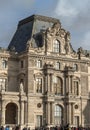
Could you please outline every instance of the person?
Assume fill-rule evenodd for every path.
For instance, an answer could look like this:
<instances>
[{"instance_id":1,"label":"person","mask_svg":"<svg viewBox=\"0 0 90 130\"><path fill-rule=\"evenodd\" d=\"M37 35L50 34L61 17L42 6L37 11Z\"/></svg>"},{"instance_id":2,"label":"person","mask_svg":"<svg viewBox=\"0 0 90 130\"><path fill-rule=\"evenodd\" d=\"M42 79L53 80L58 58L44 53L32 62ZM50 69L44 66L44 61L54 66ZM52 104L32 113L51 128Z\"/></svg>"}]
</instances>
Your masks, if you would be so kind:
<instances>
[{"instance_id":1,"label":"person","mask_svg":"<svg viewBox=\"0 0 90 130\"><path fill-rule=\"evenodd\" d=\"M7 126L6 125L5 130L9 130L9 126Z\"/></svg>"}]
</instances>

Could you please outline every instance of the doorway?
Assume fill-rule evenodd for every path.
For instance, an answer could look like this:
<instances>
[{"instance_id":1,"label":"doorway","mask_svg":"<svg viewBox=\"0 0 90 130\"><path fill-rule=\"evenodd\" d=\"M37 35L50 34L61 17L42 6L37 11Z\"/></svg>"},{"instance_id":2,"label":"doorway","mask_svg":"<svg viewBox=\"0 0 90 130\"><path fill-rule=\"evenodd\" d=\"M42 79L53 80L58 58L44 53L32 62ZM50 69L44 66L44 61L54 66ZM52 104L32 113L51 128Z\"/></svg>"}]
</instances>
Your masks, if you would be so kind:
<instances>
[{"instance_id":1,"label":"doorway","mask_svg":"<svg viewBox=\"0 0 90 130\"><path fill-rule=\"evenodd\" d=\"M5 118L5 124L17 124L17 105L13 103L9 103L9 105L8 103L6 107Z\"/></svg>"}]
</instances>

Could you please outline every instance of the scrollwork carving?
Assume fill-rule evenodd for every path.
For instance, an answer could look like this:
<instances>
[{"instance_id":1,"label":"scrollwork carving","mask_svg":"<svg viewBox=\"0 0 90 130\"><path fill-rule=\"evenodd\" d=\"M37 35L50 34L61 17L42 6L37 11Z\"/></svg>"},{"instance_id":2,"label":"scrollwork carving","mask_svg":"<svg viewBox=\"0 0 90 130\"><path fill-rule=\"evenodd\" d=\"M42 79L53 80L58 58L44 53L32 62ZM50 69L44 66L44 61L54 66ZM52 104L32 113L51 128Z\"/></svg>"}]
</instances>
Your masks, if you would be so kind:
<instances>
[{"instance_id":1,"label":"scrollwork carving","mask_svg":"<svg viewBox=\"0 0 90 130\"><path fill-rule=\"evenodd\" d=\"M70 33L68 31L65 36L66 43L65 47L66 53L67 55L70 51Z\"/></svg>"},{"instance_id":2,"label":"scrollwork carving","mask_svg":"<svg viewBox=\"0 0 90 130\"><path fill-rule=\"evenodd\" d=\"M47 29L46 32L47 39L48 38L52 37L50 36L60 35L61 26L60 23L55 23L55 25L54 23L52 27Z\"/></svg>"}]
</instances>

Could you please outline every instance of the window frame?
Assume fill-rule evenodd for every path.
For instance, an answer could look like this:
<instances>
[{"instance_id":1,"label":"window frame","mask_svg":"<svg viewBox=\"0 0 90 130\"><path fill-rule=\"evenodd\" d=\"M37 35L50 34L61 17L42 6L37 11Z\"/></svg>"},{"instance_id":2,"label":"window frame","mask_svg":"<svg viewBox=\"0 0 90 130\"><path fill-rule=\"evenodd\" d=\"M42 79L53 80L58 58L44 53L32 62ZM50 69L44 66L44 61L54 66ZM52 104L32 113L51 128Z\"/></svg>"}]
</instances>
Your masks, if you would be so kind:
<instances>
[{"instance_id":1,"label":"window frame","mask_svg":"<svg viewBox=\"0 0 90 130\"><path fill-rule=\"evenodd\" d=\"M55 68L56 70L60 70L60 62L56 62L55 64Z\"/></svg>"},{"instance_id":2,"label":"window frame","mask_svg":"<svg viewBox=\"0 0 90 130\"><path fill-rule=\"evenodd\" d=\"M79 96L79 81L78 80L74 80L73 82L74 92L75 95ZM76 90L75 91L75 89L76 89Z\"/></svg>"},{"instance_id":3,"label":"window frame","mask_svg":"<svg viewBox=\"0 0 90 130\"><path fill-rule=\"evenodd\" d=\"M37 60L36 63L37 68L42 68L42 61L41 60Z\"/></svg>"},{"instance_id":4,"label":"window frame","mask_svg":"<svg viewBox=\"0 0 90 130\"><path fill-rule=\"evenodd\" d=\"M63 119L63 108L59 105L55 105L54 114L54 121L55 125L60 125L62 123Z\"/></svg>"},{"instance_id":5,"label":"window frame","mask_svg":"<svg viewBox=\"0 0 90 130\"><path fill-rule=\"evenodd\" d=\"M7 60L3 59L2 62L2 68L5 69L7 68Z\"/></svg>"},{"instance_id":6,"label":"window frame","mask_svg":"<svg viewBox=\"0 0 90 130\"><path fill-rule=\"evenodd\" d=\"M42 115L36 115L36 121L37 119L36 123L36 127L38 127L38 128L42 126Z\"/></svg>"},{"instance_id":7,"label":"window frame","mask_svg":"<svg viewBox=\"0 0 90 130\"><path fill-rule=\"evenodd\" d=\"M61 78L57 76L54 76L53 80L53 84L55 95L63 95L63 82ZM60 81L60 85L59 83Z\"/></svg>"},{"instance_id":8,"label":"window frame","mask_svg":"<svg viewBox=\"0 0 90 130\"><path fill-rule=\"evenodd\" d=\"M60 53L60 41L56 39L56 40L53 41L53 52L58 53Z\"/></svg>"},{"instance_id":9,"label":"window frame","mask_svg":"<svg viewBox=\"0 0 90 130\"><path fill-rule=\"evenodd\" d=\"M73 65L74 71L78 71L78 65L76 64Z\"/></svg>"}]
</instances>

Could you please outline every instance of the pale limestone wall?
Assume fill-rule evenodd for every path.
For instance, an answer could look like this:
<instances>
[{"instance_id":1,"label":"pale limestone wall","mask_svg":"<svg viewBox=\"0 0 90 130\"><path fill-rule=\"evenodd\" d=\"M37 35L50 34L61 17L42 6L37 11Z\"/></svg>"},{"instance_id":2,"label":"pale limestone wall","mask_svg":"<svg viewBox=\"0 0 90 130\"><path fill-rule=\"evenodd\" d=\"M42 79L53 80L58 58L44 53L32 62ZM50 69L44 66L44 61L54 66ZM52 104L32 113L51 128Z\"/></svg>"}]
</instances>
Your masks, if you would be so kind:
<instances>
[{"instance_id":1,"label":"pale limestone wall","mask_svg":"<svg viewBox=\"0 0 90 130\"><path fill-rule=\"evenodd\" d=\"M8 91L17 91L20 89L18 89L19 87L18 84L19 86L18 81L19 83L18 78L18 71L19 69L17 60L11 59L9 59L8 62Z\"/></svg>"}]
</instances>

